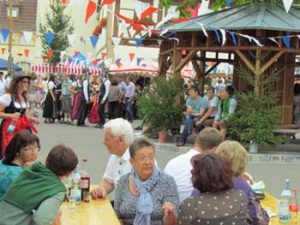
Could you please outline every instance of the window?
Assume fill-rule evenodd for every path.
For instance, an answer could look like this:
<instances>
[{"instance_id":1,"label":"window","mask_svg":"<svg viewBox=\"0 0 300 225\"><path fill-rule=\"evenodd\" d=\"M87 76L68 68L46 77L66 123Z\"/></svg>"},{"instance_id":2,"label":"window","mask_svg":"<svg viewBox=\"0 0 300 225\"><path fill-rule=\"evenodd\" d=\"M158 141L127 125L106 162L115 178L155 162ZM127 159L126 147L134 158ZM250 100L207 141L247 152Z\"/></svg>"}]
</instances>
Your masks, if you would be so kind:
<instances>
[{"instance_id":1,"label":"window","mask_svg":"<svg viewBox=\"0 0 300 225\"><path fill-rule=\"evenodd\" d=\"M13 6L12 9L12 17L15 18L19 17L20 9L20 7L18 6ZM10 17L10 9L11 8L7 7L7 17Z\"/></svg>"}]
</instances>

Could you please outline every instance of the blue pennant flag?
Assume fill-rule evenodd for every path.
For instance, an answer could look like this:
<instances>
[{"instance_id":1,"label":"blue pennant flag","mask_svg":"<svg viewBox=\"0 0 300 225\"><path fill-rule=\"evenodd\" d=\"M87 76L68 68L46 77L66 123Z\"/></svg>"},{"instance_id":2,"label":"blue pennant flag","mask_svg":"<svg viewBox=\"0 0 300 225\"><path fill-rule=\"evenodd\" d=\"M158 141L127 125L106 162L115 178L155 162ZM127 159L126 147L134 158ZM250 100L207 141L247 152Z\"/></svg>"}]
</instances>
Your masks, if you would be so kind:
<instances>
[{"instance_id":1,"label":"blue pennant flag","mask_svg":"<svg viewBox=\"0 0 300 225\"><path fill-rule=\"evenodd\" d=\"M137 48L138 47L142 44L143 40L142 38L134 38L134 39L136 43Z\"/></svg>"},{"instance_id":2,"label":"blue pennant flag","mask_svg":"<svg viewBox=\"0 0 300 225\"><path fill-rule=\"evenodd\" d=\"M233 32L229 32L230 35L232 39L233 44L236 46L237 46L237 42L235 37L235 33Z\"/></svg>"},{"instance_id":3,"label":"blue pennant flag","mask_svg":"<svg viewBox=\"0 0 300 225\"><path fill-rule=\"evenodd\" d=\"M90 36L90 40L93 47L94 48L95 48L99 39L99 37L97 36Z\"/></svg>"},{"instance_id":4,"label":"blue pennant flag","mask_svg":"<svg viewBox=\"0 0 300 225\"><path fill-rule=\"evenodd\" d=\"M218 43L221 44L221 40L220 35L217 29L213 28L213 30L215 33L216 34Z\"/></svg>"},{"instance_id":5,"label":"blue pennant flag","mask_svg":"<svg viewBox=\"0 0 300 225\"><path fill-rule=\"evenodd\" d=\"M285 36L284 38L283 36L283 41L285 45L287 48L291 48L291 42L290 44L291 38L290 36Z\"/></svg>"},{"instance_id":6,"label":"blue pennant flag","mask_svg":"<svg viewBox=\"0 0 300 225\"><path fill-rule=\"evenodd\" d=\"M137 60L137 65L139 66L142 60L143 59L138 57Z\"/></svg>"},{"instance_id":7,"label":"blue pennant flag","mask_svg":"<svg viewBox=\"0 0 300 225\"><path fill-rule=\"evenodd\" d=\"M50 46L54 39L54 34L50 32L47 32L45 35L46 42L48 46Z\"/></svg>"},{"instance_id":8,"label":"blue pennant flag","mask_svg":"<svg viewBox=\"0 0 300 225\"><path fill-rule=\"evenodd\" d=\"M3 38L3 39L5 43L9 35L10 31L9 29L1 29L1 31Z\"/></svg>"},{"instance_id":9,"label":"blue pennant flag","mask_svg":"<svg viewBox=\"0 0 300 225\"><path fill-rule=\"evenodd\" d=\"M229 7L231 6L232 1L230 0L226 0L226 6Z\"/></svg>"}]
</instances>

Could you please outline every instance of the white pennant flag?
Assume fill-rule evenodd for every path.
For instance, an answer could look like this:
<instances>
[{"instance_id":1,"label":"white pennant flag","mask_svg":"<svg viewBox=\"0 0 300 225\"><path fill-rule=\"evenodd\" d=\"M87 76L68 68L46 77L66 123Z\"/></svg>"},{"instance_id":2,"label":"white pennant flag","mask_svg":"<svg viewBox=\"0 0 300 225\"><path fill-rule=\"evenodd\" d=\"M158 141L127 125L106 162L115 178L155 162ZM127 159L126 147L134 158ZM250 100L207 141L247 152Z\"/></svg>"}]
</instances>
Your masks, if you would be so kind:
<instances>
[{"instance_id":1,"label":"white pennant flag","mask_svg":"<svg viewBox=\"0 0 300 225\"><path fill-rule=\"evenodd\" d=\"M156 25L156 29L161 27L163 24L176 17L176 13L172 13L170 14L169 14L165 17Z\"/></svg>"},{"instance_id":2,"label":"white pennant flag","mask_svg":"<svg viewBox=\"0 0 300 225\"><path fill-rule=\"evenodd\" d=\"M198 10L198 16L206 14L212 11L213 10L209 9L209 6L210 0L205 0L201 2L201 5L199 9Z\"/></svg>"},{"instance_id":3,"label":"white pennant flag","mask_svg":"<svg viewBox=\"0 0 300 225\"><path fill-rule=\"evenodd\" d=\"M135 5L134 9L136 14L139 19L140 19L142 11L143 11L143 3L138 1L135 1L134 5Z\"/></svg>"},{"instance_id":4,"label":"white pennant flag","mask_svg":"<svg viewBox=\"0 0 300 225\"><path fill-rule=\"evenodd\" d=\"M114 45L114 46L118 46L120 44L121 38L119 37L112 37L112 41Z\"/></svg>"},{"instance_id":5,"label":"white pennant flag","mask_svg":"<svg viewBox=\"0 0 300 225\"><path fill-rule=\"evenodd\" d=\"M33 34L33 32L23 31L23 36L27 44L29 44L31 42Z\"/></svg>"},{"instance_id":6,"label":"white pennant flag","mask_svg":"<svg viewBox=\"0 0 300 225\"><path fill-rule=\"evenodd\" d=\"M99 39L99 43L102 43L100 44L105 43L106 43L106 36L107 30L108 29L104 28L103 27L102 32Z\"/></svg>"},{"instance_id":7,"label":"white pennant flag","mask_svg":"<svg viewBox=\"0 0 300 225\"><path fill-rule=\"evenodd\" d=\"M160 47L163 41L164 40L159 40L161 39L157 40L159 47Z\"/></svg>"},{"instance_id":8,"label":"white pennant flag","mask_svg":"<svg viewBox=\"0 0 300 225\"><path fill-rule=\"evenodd\" d=\"M222 35L222 47L226 42L226 31L224 29L220 29L220 31Z\"/></svg>"},{"instance_id":9,"label":"white pennant flag","mask_svg":"<svg viewBox=\"0 0 300 225\"><path fill-rule=\"evenodd\" d=\"M66 51L61 51L60 54L60 60L63 61L65 54L66 56Z\"/></svg>"},{"instance_id":10,"label":"white pennant flag","mask_svg":"<svg viewBox=\"0 0 300 225\"><path fill-rule=\"evenodd\" d=\"M279 46L280 46L279 42L273 37L269 38L268 39L275 43Z\"/></svg>"},{"instance_id":11,"label":"white pennant flag","mask_svg":"<svg viewBox=\"0 0 300 225\"><path fill-rule=\"evenodd\" d=\"M283 0L283 2L286 12L288 13L292 5L293 1L294 0Z\"/></svg>"},{"instance_id":12,"label":"white pennant flag","mask_svg":"<svg viewBox=\"0 0 300 225\"><path fill-rule=\"evenodd\" d=\"M120 19L119 26L121 34L127 34L127 27L125 21L121 20Z\"/></svg>"},{"instance_id":13,"label":"white pennant flag","mask_svg":"<svg viewBox=\"0 0 300 225\"><path fill-rule=\"evenodd\" d=\"M263 46L258 39L254 38L255 37L250 37L251 42L254 41L258 46L263 47Z\"/></svg>"},{"instance_id":14,"label":"white pennant flag","mask_svg":"<svg viewBox=\"0 0 300 225\"><path fill-rule=\"evenodd\" d=\"M90 51L88 52L87 53L87 58L90 60L93 54L94 53Z\"/></svg>"},{"instance_id":15,"label":"white pennant flag","mask_svg":"<svg viewBox=\"0 0 300 225\"><path fill-rule=\"evenodd\" d=\"M203 24L199 22L197 23L200 25L203 32L206 37L208 37L208 35L205 29Z\"/></svg>"},{"instance_id":16,"label":"white pennant flag","mask_svg":"<svg viewBox=\"0 0 300 225\"><path fill-rule=\"evenodd\" d=\"M70 45L73 46L74 43L77 37L77 35L75 34L69 34L68 36L68 40Z\"/></svg>"}]
</instances>

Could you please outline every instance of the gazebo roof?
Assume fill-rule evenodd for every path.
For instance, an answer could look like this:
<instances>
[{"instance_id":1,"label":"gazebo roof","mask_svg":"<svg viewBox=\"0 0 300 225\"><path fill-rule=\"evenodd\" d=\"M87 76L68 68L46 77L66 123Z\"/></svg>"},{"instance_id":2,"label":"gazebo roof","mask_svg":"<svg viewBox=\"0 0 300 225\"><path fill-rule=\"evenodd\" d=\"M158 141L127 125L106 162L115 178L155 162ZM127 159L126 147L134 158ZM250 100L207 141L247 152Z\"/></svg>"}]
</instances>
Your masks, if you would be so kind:
<instances>
[{"instance_id":1,"label":"gazebo roof","mask_svg":"<svg viewBox=\"0 0 300 225\"><path fill-rule=\"evenodd\" d=\"M300 32L300 9L292 6L288 14L282 4L275 4L269 3L263 2L265 3L248 4L227 9L215 12L210 13L205 15L194 18L184 22L164 27L164 29L173 32L196 31L201 31L202 29L199 23L203 24L205 29L210 30L214 28L233 30L253 30L257 29L268 30L282 31L291 32Z\"/></svg>"}]
</instances>

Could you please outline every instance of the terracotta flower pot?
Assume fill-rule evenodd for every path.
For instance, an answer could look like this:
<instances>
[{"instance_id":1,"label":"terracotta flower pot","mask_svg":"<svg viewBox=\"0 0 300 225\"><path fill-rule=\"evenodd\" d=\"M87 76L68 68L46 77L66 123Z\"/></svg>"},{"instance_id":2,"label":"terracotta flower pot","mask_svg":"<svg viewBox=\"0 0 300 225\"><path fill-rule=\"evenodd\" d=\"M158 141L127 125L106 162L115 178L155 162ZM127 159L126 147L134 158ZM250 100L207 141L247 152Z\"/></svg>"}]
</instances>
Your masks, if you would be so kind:
<instances>
[{"instance_id":1,"label":"terracotta flower pot","mask_svg":"<svg viewBox=\"0 0 300 225\"><path fill-rule=\"evenodd\" d=\"M164 132L159 132L158 135L159 143L165 143L167 141L168 137L168 133Z\"/></svg>"}]
</instances>

